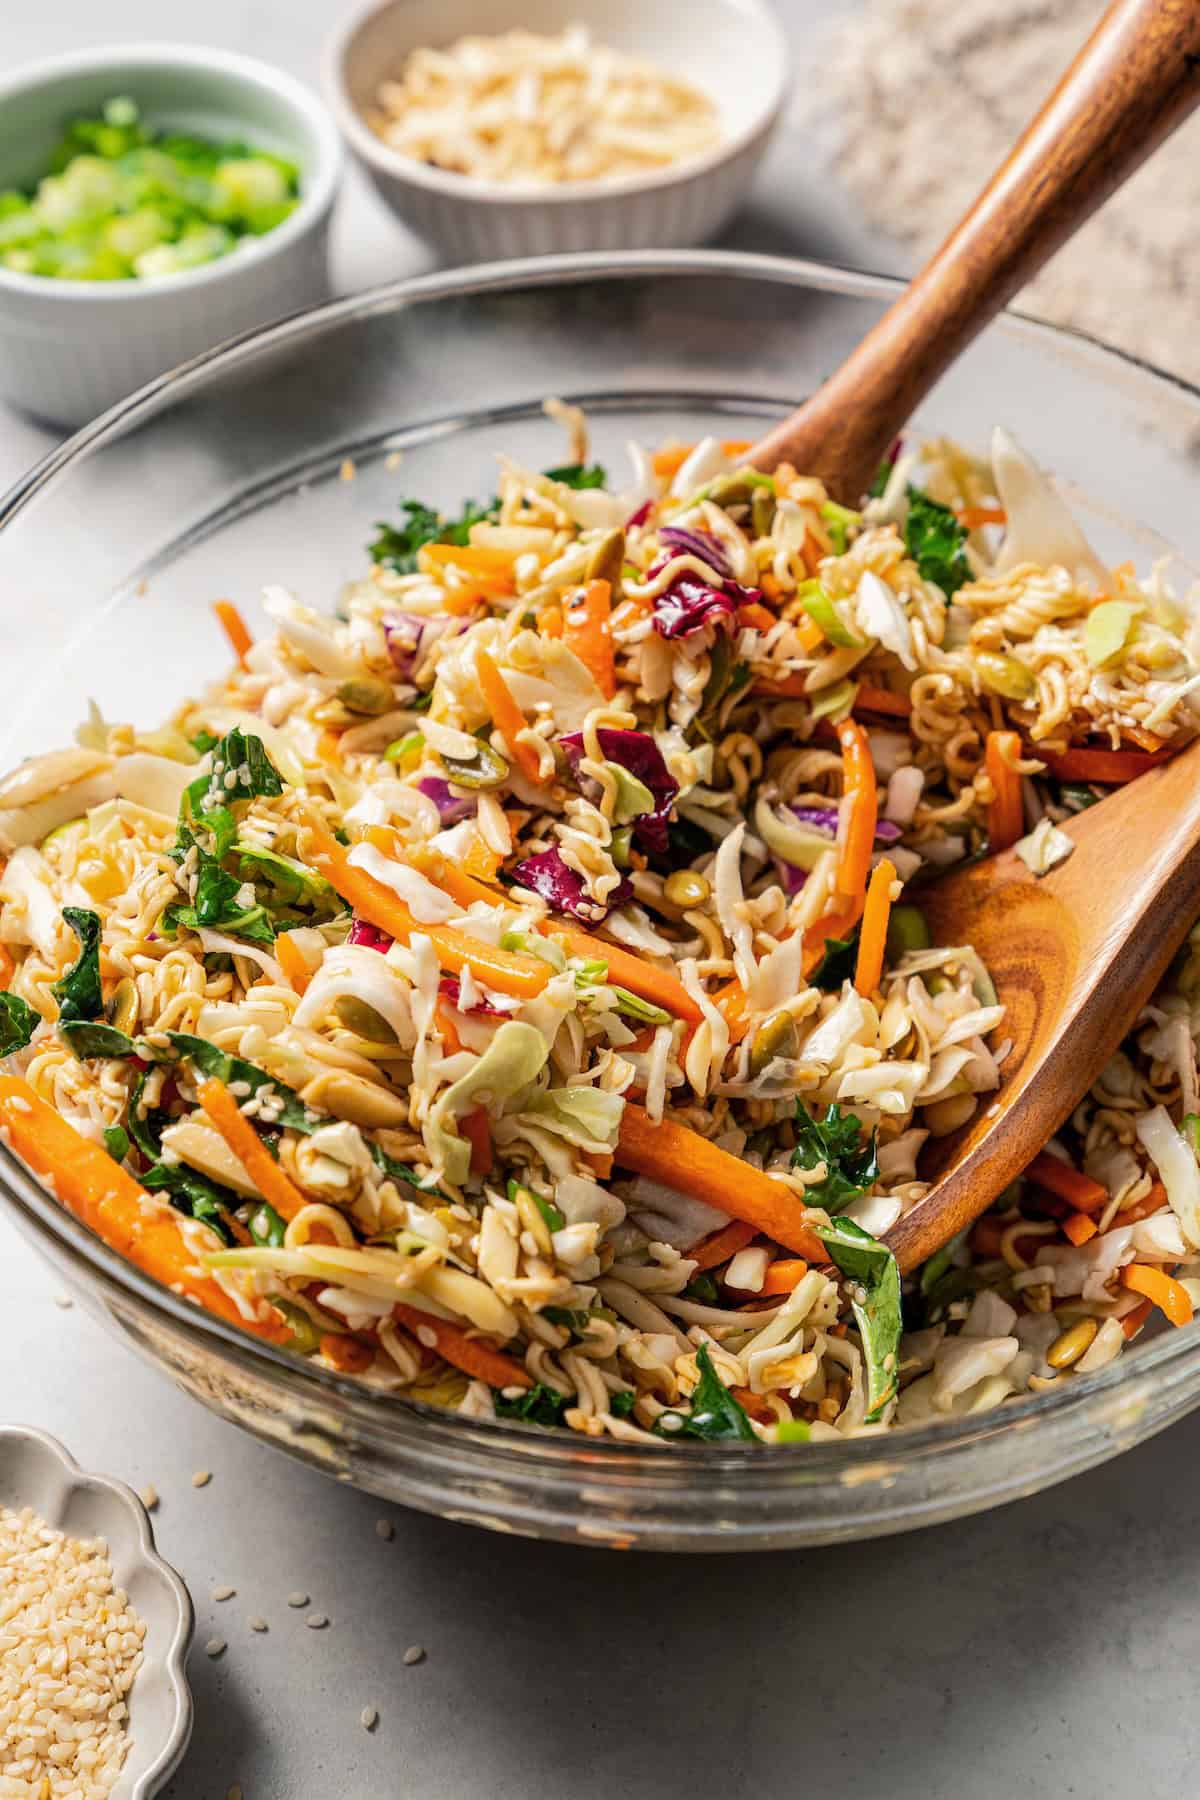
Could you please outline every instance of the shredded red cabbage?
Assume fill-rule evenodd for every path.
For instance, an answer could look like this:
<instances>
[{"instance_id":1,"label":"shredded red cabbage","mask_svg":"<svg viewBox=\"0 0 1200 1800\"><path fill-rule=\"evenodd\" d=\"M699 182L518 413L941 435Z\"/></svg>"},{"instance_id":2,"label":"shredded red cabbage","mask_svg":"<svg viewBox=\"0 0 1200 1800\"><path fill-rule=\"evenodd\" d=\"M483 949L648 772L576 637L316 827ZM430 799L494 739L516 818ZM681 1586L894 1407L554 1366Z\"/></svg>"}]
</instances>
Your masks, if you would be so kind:
<instances>
[{"instance_id":1,"label":"shredded red cabbage","mask_svg":"<svg viewBox=\"0 0 1200 1800\"><path fill-rule=\"evenodd\" d=\"M525 859L513 872L515 881L546 900L551 907L586 924L602 923L612 908L625 903L633 897L632 885L625 879L603 904L593 900L587 892L583 878L566 864L556 847Z\"/></svg>"},{"instance_id":2,"label":"shredded red cabbage","mask_svg":"<svg viewBox=\"0 0 1200 1800\"><path fill-rule=\"evenodd\" d=\"M405 679L411 675L419 655L428 620L419 615L400 612L391 612L383 616L382 623L389 654L397 673Z\"/></svg>"},{"instance_id":3,"label":"shredded red cabbage","mask_svg":"<svg viewBox=\"0 0 1200 1800\"><path fill-rule=\"evenodd\" d=\"M424 776L416 783L418 790L433 800L438 810L440 822L445 827L476 816L478 803L475 797L452 794L449 782L438 776Z\"/></svg>"},{"instance_id":4,"label":"shredded red cabbage","mask_svg":"<svg viewBox=\"0 0 1200 1800\"><path fill-rule=\"evenodd\" d=\"M761 590L748 588L733 580L726 580L718 588L685 570L675 577L668 588L654 600L653 627L663 638L672 639L688 636L714 623L720 625L733 618L739 606L762 602Z\"/></svg>"},{"instance_id":5,"label":"shredded red cabbage","mask_svg":"<svg viewBox=\"0 0 1200 1800\"><path fill-rule=\"evenodd\" d=\"M346 942L351 945L370 948L384 954L389 950L395 940L388 934L367 921L355 917Z\"/></svg>"},{"instance_id":6,"label":"shredded red cabbage","mask_svg":"<svg viewBox=\"0 0 1200 1800\"><path fill-rule=\"evenodd\" d=\"M647 499L629 517L624 524L627 531L643 526L653 510L654 500Z\"/></svg>"},{"instance_id":7,"label":"shredded red cabbage","mask_svg":"<svg viewBox=\"0 0 1200 1800\"><path fill-rule=\"evenodd\" d=\"M797 820L827 832L832 836L836 834L839 815L837 807L804 807L792 805L789 809ZM895 843L903 834L902 828L892 821L880 818L876 825L875 836L878 842Z\"/></svg>"},{"instance_id":8,"label":"shredded red cabbage","mask_svg":"<svg viewBox=\"0 0 1200 1800\"><path fill-rule=\"evenodd\" d=\"M707 531L676 526L665 526L659 530L659 541L674 551L693 554L726 580L732 579L733 572L723 547L715 536Z\"/></svg>"},{"instance_id":9,"label":"shredded red cabbage","mask_svg":"<svg viewBox=\"0 0 1200 1800\"><path fill-rule=\"evenodd\" d=\"M473 1006L463 1009L461 1002L459 977L451 975L443 975L439 982L439 992L454 1009L466 1011L468 1015L477 1014L504 1018L508 1016L502 1009L498 1007L482 992Z\"/></svg>"},{"instance_id":10,"label":"shredded red cabbage","mask_svg":"<svg viewBox=\"0 0 1200 1800\"><path fill-rule=\"evenodd\" d=\"M678 785L668 770L660 749L650 735L642 731L614 728L599 728L597 737L605 759L625 769L645 784L657 802L653 811L640 815L633 823L634 839L649 854L666 854L668 847L668 828ZM584 749L582 732L563 735L559 741L582 793L588 798L596 799L600 791L598 784L578 772Z\"/></svg>"}]
</instances>

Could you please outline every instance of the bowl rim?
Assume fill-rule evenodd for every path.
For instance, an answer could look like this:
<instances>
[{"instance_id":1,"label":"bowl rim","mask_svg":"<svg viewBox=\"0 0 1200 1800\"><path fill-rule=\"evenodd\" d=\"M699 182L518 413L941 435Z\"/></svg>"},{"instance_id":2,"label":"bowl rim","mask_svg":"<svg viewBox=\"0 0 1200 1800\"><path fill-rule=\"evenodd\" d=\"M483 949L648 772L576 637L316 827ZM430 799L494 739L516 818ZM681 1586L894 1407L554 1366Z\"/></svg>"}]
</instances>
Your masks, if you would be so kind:
<instances>
[{"instance_id":1,"label":"bowl rim","mask_svg":"<svg viewBox=\"0 0 1200 1800\"><path fill-rule=\"evenodd\" d=\"M313 331L393 306L521 288L640 276L744 277L806 287L852 299L894 300L907 286L896 278L800 259L712 250L573 253L489 263L384 283L243 333L156 378L57 446L0 497L0 533L49 482L103 441L154 415L164 397L186 393L219 366L224 373L266 348L277 349ZM499 1457L518 1451L525 1480L562 1475L580 1449L574 1434L548 1433L520 1422L460 1420L420 1401L380 1393L337 1373L314 1367L210 1314L151 1280L65 1211L8 1146L0 1140L0 1200L14 1204L35 1233L47 1231L61 1249L120 1290L133 1293L176 1327L214 1341L242 1366L262 1371L265 1364L300 1392L309 1385L345 1410L368 1406L375 1418L401 1427L406 1419L432 1434L430 1456L444 1441L484 1444ZM1024 1396L990 1412L831 1443L775 1447L766 1459L760 1445L677 1444L670 1459L642 1446L588 1438L586 1454L596 1474L607 1464L614 1475L648 1475L683 1456L689 1469L723 1470L755 1485L765 1466L853 1483L868 1480L873 1467L901 1455L914 1462L939 1450L965 1455L984 1439L1068 1415L1092 1416L1093 1404L1194 1357L1200 1342L1200 1318L1094 1373L1043 1394ZM1076 345L1117 367L1131 368L1200 408L1200 388L1085 334L1010 311L989 327L1051 346Z\"/></svg>"},{"instance_id":2,"label":"bowl rim","mask_svg":"<svg viewBox=\"0 0 1200 1800\"><path fill-rule=\"evenodd\" d=\"M25 64L0 77L0 105L19 94L27 94L60 77L139 65L146 73L165 68L187 72L213 71L238 78L283 102L309 129L318 147L297 207L282 223L262 235L241 241L236 251L214 261L148 282L134 279L70 281L48 276L30 275L0 267L0 291L69 304L87 301L118 305L136 298L146 303L161 295L170 298L182 283L198 286L229 278L238 270L264 263L306 237L331 211L344 166L343 144L328 111L317 96L297 78L255 57L196 44L171 44L153 39L74 50Z\"/></svg>"},{"instance_id":3,"label":"bowl rim","mask_svg":"<svg viewBox=\"0 0 1200 1800\"><path fill-rule=\"evenodd\" d=\"M48 1464L60 1467L70 1490L87 1489L103 1492L115 1506L132 1516L136 1532L139 1559L172 1596L175 1610L168 1642L157 1656L165 1668L174 1703L174 1716L161 1748L129 1789L129 1800L149 1800L178 1768L190 1741L194 1718L194 1705L185 1665L196 1622L191 1594L181 1575L157 1548L151 1519L142 1499L128 1484L114 1477L85 1470L57 1437L40 1428L16 1423L0 1423L0 1446L20 1440L32 1444ZM54 1529L63 1528L32 1499L23 1500ZM123 1768L117 1790L124 1784L126 1772Z\"/></svg>"},{"instance_id":4,"label":"bowl rim","mask_svg":"<svg viewBox=\"0 0 1200 1800\"><path fill-rule=\"evenodd\" d=\"M728 12L744 15L754 29L765 34L762 63L772 76L771 84L748 123L701 155L682 159L660 171L606 181L597 180L541 185L529 182L501 183L433 168L392 149L369 126L351 97L346 79L346 62L352 40L377 16L404 4L406 0L363 0L338 25L326 40L321 59L322 90L341 130L356 155L376 173L459 202L514 207L535 204L551 207L582 206L666 189L711 173L731 162L770 131L778 119L788 92L792 58L789 45L774 8L762 0L717 0ZM564 23L570 23L570 7L564 8Z\"/></svg>"}]
</instances>

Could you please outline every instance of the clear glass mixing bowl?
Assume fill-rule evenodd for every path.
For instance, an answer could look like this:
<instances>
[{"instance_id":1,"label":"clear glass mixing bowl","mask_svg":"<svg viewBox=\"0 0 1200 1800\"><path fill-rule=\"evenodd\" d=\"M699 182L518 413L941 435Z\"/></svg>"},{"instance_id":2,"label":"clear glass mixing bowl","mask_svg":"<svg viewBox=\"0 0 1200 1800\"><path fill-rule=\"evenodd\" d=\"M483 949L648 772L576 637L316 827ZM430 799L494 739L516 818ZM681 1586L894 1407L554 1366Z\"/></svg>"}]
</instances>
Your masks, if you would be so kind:
<instances>
[{"instance_id":1,"label":"clear glass mixing bowl","mask_svg":"<svg viewBox=\"0 0 1200 1800\"><path fill-rule=\"evenodd\" d=\"M559 435L540 413L550 393L587 406L600 459L620 467L625 439L747 434L797 401L841 360L896 294L896 283L802 263L734 255L580 256L421 278L333 304L236 341L157 382L54 452L0 504L0 766L67 739L93 696L107 716L151 724L224 665L210 601L226 595L253 616L262 584L281 581L321 608L363 564L373 521L394 514L401 493L448 504L493 490L495 452L506 449L536 466L560 459ZM1132 1446L1200 1402L1200 1326L1148 1342L1098 1375L970 1420L849 1443L762 1451L679 1445L660 1452L451 1417L414 1403L378 1397L251 1340L139 1275L63 1212L0 1145L0 1191L10 1212L81 1298L206 1406L340 1479L448 1518L565 1540L677 1549L762 1549L854 1539L938 1521L1035 1491ZM1086 340L1012 317L995 325L961 360L923 409L918 426L982 445L994 421L1004 421L1042 462L1067 480L1096 543L1108 559L1200 550L1190 445L1200 436L1200 395Z\"/></svg>"}]
</instances>

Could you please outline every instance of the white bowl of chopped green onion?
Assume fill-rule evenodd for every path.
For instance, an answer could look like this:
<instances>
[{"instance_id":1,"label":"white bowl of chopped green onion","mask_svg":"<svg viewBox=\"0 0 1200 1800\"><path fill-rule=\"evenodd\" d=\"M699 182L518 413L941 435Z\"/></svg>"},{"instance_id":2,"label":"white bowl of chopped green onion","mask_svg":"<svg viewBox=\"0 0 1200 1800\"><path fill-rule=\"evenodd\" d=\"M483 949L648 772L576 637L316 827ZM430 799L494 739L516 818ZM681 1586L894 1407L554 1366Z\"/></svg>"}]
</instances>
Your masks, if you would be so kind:
<instances>
[{"instance_id":1,"label":"white bowl of chopped green onion","mask_svg":"<svg viewBox=\"0 0 1200 1800\"><path fill-rule=\"evenodd\" d=\"M198 47L138 45L70 53L0 77L0 398L59 426L78 426L156 376L228 337L320 300L328 293L327 236L342 161L338 135L318 101L293 79L252 59Z\"/></svg>"}]
</instances>

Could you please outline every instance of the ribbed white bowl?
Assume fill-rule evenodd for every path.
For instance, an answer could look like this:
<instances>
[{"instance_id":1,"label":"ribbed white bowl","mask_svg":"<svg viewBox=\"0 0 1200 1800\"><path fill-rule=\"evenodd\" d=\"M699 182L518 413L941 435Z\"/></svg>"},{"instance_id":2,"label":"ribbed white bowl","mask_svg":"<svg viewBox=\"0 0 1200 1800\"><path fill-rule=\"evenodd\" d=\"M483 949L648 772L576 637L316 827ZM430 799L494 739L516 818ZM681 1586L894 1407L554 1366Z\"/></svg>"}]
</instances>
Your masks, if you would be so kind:
<instances>
[{"instance_id":1,"label":"ribbed white bowl","mask_svg":"<svg viewBox=\"0 0 1200 1800\"><path fill-rule=\"evenodd\" d=\"M0 396L34 415L63 426L79 426L141 385L222 340L328 297L326 250L330 216L342 165L341 143L323 108L299 83L261 63L220 51L176 46L136 45L76 52L0 76L0 187L30 188L44 174L64 124L71 116L95 111L110 97L129 94L149 118L206 136L239 137L293 159L301 168L301 202L282 225L211 264L156 281L69 281L22 275L0 268Z\"/></svg>"},{"instance_id":2,"label":"ribbed white bowl","mask_svg":"<svg viewBox=\"0 0 1200 1800\"><path fill-rule=\"evenodd\" d=\"M326 51L325 91L347 141L385 202L413 229L457 263L579 251L691 246L718 232L744 197L779 116L787 85L787 43L765 0L520 0L371 0L340 27ZM496 34L517 26L544 33L558 33L571 23L587 26L595 41L655 63L707 93L721 109L722 140L711 152L646 176L552 187L507 185L449 173L400 155L374 133L365 120L382 79L395 75L409 52L421 46L444 47L463 35Z\"/></svg>"},{"instance_id":3,"label":"ribbed white bowl","mask_svg":"<svg viewBox=\"0 0 1200 1800\"><path fill-rule=\"evenodd\" d=\"M146 1628L142 1662L129 1695L131 1746L112 1800L147 1800L159 1793L179 1765L190 1739L194 1711L184 1668L195 1618L190 1597L180 1577L156 1551L150 1520L140 1500L127 1486L110 1478L82 1472L58 1440L32 1428L0 1425L0 1505L18 1511L29 1505L45 1523L76 1538L102 1537L106 1542L115 1585L124 1589Z\"/></svg>"}]
</instances>

